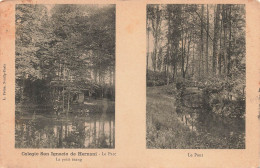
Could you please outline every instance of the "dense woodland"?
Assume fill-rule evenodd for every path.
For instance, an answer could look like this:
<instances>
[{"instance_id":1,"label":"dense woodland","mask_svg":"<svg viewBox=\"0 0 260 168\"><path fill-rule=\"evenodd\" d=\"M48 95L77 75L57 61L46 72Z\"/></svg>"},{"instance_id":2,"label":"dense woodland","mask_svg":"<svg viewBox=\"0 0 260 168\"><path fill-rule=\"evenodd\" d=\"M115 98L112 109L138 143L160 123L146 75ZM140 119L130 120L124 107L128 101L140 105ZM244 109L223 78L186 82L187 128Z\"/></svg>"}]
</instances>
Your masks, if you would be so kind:
<instances>
[{"instance_id":1,"label":"dense woodland","mask_svg":"<svg viewBox=\"0 0 260 168\"><path fill-rule=\"evenodd\" d=\"M148 5L147 10L147 36L148 40L147 67L147 82L148 86L169 84L169 83L184 79L207 83L213 82L222 82L227 81L231 84L239 84L239 90L242 92L245 82L245 9L244 5Z\"/></svg>"},{"instance_id":2,"label":"dense woodland","mask_svg":"<svg viewBox=\"0 0 260 168\"><path fill-rule=\"evenodd\" d=\"M245 5L227 4L205 4L201 5L147 5L147 87L147 94L148 98L147 109L147 137L148 147L155 148L244 148L244 139L245 95L246 47L245 42ZM160 136L165 138L177 117L172 112L176 108L176 114L190 118L185 120L185 126L192 122L192 129L194 133L194 121L196 120L198 130L193 134L187 133L187 130L183 132L179 130L171 132L172 136L179 136L180 131L187 139L178 139L173 143L168 142L162 143L163 139L158 139L158 130L162 135ZM168 123L168 119L173 115L173 121ZM237 124L243 127L238 128L232 127ZM220 135L215 135L219 127ZM180 145L180 141L188 142ZM220 136L222 131L223 138ZM190 142L192 138L194 143ZM195 136L198 131L199 135ZM186 108L188 103L190 106Z\"/></svg>"},{"instance_id":3,"label":"dense woodland","mask_svg":"<svg viewBox=\"0 0 260 168\"><path fill-rule=\"evenodd\" d=\"M82 93L86 94L91 97L100 98L106 97L114 100L115 90L115 17L115 5L30 5L16 5L16 87L16 102L21 103L25 102L29 103L59 105L69 110L71 104L77 94Z\"/></svg>"}]
</instances>

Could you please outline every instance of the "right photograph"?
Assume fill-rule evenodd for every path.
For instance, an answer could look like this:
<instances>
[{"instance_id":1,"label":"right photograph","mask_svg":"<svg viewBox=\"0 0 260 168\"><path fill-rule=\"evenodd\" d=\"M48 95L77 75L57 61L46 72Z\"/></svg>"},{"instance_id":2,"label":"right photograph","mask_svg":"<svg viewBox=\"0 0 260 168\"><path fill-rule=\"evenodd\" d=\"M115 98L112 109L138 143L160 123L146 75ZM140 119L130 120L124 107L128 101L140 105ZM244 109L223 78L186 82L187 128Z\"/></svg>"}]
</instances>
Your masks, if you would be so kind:
<instances>
[{"instance_id":1,"label":"right photograph","mask_svg":"<svg viewBox=\"0 0 260 168\"><path fill-rule=\"evenodd\" d=\"M246 13L244 4L147 4L146 37L147 37L146 76L146 148L151 149L245 149L245 125L246 75Z\"/></svg>"}]
</instances>

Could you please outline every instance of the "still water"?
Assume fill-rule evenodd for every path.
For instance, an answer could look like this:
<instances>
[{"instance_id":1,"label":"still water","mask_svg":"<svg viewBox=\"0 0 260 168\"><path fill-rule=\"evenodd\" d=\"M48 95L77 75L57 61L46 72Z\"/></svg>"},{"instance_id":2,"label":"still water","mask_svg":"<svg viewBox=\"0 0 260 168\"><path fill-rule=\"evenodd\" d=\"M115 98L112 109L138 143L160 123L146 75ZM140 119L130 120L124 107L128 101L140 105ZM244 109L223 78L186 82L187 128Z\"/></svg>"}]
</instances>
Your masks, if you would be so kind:
<instances>
[{"instance_id":1,"label":"still water","mask_svg":"<svg viewBox=\"0 0 260 168\"><path fill-rule=\"evenodd\" d=\"M245 123L244 118L236 118L225 116L220 113L223 111L217 111L209 106L209 99L205 99L201 93L196 93L189 95L183 96L181 100L176 100L176 111L179 121L188 128L195 134L199 136L204 138L207 142L207 146L210 148L245 148ZM236 104L232 105L237 107L233 109L237 113L242 113L245 109L244 104ZM223 110L227 106L223 106Z\"/></svg>"},{"instance_id":2,"label":"still water","mask_svg":"<svg viewBox=\"0 0 260 168\"><path fill-rule=\"evenodd\" d=\"M62 116L54 115L53 116L54 112L48 113L44 113L39 110L35 110L32 112L27 113L25 112L20 115L16 115L15 126L15 147L18 148L115 148L115 130L114 103L106 101L106 103L93 105L86 105L82 106L80 110L75 110L75 112L71 113ZM97 113L96 109L101 109ZM114 107L112 108L108 108L105 106Z\"/></svg>"}]
</instances>

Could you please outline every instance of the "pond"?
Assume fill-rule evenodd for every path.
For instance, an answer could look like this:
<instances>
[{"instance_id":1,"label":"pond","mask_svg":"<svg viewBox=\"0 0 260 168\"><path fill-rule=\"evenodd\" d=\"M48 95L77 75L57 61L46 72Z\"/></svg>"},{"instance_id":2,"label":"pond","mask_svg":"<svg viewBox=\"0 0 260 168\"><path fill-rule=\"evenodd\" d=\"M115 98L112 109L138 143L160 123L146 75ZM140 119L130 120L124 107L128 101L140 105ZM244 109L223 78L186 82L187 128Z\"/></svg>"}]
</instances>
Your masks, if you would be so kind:
<instances>
[{"instance_id":1,"label":"pond","mask_svg":"<svg viewBox=\"0 0 260 168\"><path fill-rule=\"evenodd\" d=\"M227 105L220 104L216 105L222 108L222 110L216 111L217 108L212 108L209 104L209 98L205 98L205 95L202 94L202 92L192 93L187 95L183 95L180 99L176 99L176 111L179 121L188 128L196 135L206 143L204 147L209 148L245 148L245 123L244 118L225 116L223 114L223 110L228 106L239 106L239 108L232 108L238 111L245 110L245 105L236 105L236 103L231 104Z\"/></svg>"},{"instance_id":2,"label":"pond","mask_svg":"<svg viewBox=\"0 0 260 168\"><path fill-rule=\"evenodd\" d=\"M46 114L46 109L34 108L30 109L24 107L22 112L16 112L15 129L15 147L18 148L115 148L115 124L114 101L102 100L98 100L93 102L84 104L79 106L75 104L71 112L66 115L57 115L54 111L50 111ZM28 109L26 112L24 109Z\"/></svg>"}]
</instances>

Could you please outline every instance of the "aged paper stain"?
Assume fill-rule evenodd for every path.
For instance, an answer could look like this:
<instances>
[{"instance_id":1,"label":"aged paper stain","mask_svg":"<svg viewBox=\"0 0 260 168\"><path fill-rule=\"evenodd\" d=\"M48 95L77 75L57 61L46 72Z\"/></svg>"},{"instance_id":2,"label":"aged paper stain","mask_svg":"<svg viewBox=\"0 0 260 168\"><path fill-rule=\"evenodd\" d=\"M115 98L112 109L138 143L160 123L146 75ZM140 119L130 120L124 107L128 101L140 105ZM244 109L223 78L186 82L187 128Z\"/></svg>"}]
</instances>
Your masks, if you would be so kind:
<instances>
[{"instance_id":1,"label":"aged paper stain","mask_svg":"<svg viewBox=\"0 0 260 168\"><path fill-rule=\"evenodd\" d=\"M134 33L133 32L136 28L139 23L139 21L135 21L133 22L126 27L127 32L130 34Z\"/></svg>"}]
</instances>

